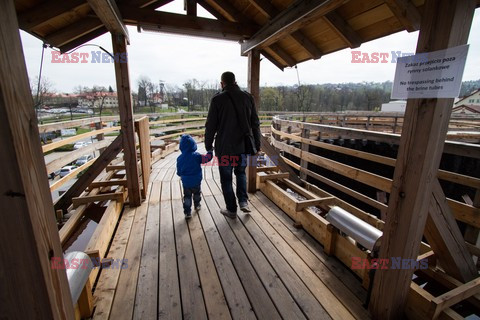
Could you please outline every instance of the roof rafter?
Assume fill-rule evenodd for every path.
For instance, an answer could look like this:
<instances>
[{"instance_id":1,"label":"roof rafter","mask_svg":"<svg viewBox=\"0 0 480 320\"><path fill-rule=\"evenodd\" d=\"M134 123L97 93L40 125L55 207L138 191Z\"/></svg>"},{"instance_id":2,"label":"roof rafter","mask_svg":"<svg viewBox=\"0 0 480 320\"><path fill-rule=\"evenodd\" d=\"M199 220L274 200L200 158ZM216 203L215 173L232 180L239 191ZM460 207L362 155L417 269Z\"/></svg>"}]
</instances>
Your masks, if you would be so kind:
<instances>
[{"instance_id":1,"label":"roof rafter","mask_svg":"<svg viewBox=\"0 0 480 320\"><path fill-rule=\"evenodd\" d=\"M99 18L93 17L87 17L80 20L76 21L70 25L64 28L45 36L45 42L56 47L61 47L72 41L77 39L81 37L102 27L103 25Z\"/></svg>"},{"instance_id":2,"label":"roof rafter","mask_svg":"<svg viewBox=\"0 0 480 320\"><path fill-rule=\"evenodd\" d=\"M415 6L410 0L384 0L390 9L401 23L406 28L408 32L418 31L420 29L421 17L419 10Z\"/></svg>"},{"instance_id":3,"label":"roof rafter","mask_svg":"<svg viewBox=\"0 0 480 320\"><path fill-rule=\"evenodd\" d=\"M113 34L119 34L124 36L129 44L129 36L128 31L125 25L122 20L120 12L115 2L111 0L87 0L91 7L95 13L100 19L107 29Z\"/></svg>"},{"instance_id":4,"label":"roof rafter","mask_svg":"<svg viewBox=\"0 0 480 320\"><path fill-rule=\"evenodd\" d=\"M305 35L299 30L297 30L290 35L300 46L304 48L313 59L317 59L321 57L322 53L320 49ZM248 0L253 5L260 11L271 19L278 15L281 12L272 4L266 0Z\"/></svg>"},{"instance_id":5,"label":"roof rafter","mask_svg":"<svg viewBox=\"0 0 480 320\"><path fill-rule=\"evenodd\" d=\"M360 46L363 41L356 31L340 16L340 14L335 11L333 11L324 16L324 19L331 28L336 31L339 36L347 43L350 48L356 48Z\"/></svg>"},{"instance_id":6,"label":"roof rafter","mask_svg":"<svg viewBox=\"0 0 480 320\"><path fill-rule=\"evenodd\" d=\"M256 30L250 26L234 22L216 20L170 13L137 8L120 5L120 10L123 16L125 23L133 25L137 25L152 26L158 28L158 31L195 36L200 36L228 40L233 40L237 41L253 34Z\"/></svg>"},{"instance_id":7,"label":"roof rafter","mask_svg":"<svg viewBox=\"0 0 480 320\"><path fill-rule=\"evenodd\" d=\"M61 46L59 46L60 51L63 53L67 52L73 49L104 34L108 32L108 31L105 26L101 26L101 27L82 36Z\"/></svg>"},{"instance_id":8,"label":"roof rafter","mask_svg":"<svg viewBox=\"0 0 480 320\"><path fill-rule=\"evenodd\" d=\"M209 0L214 3L218 6L222 8L228 15L236 21L243 24L250 24L253 22L241 12L227 0Z\"/></svg>"},{"instance_id":9,"label":"roof rafter","mask_svg":"<svg viewBox=\"0 0 480 320\"><path fill-rule=\"evenodd\" d=\"M75 9L81 6L87 6L86 2L83 0L72 0L68 1L60 0L49 0L38 5L30 9L19 14L18 17L19 26L25 30L30 30L64 13Z\"/></svg>"},{"instance_id":10,"label":"roof rafter","mask_svg":"<svg viewBox=\"0 0 480 320\"><path fill-rule=\"evenodd\" d=\"M204 0L197 0L198 4L200 5L217 19L222 21L226 21L227 19L218 11L212 6Z\"/></svg>"},{"instance_id":11,"label":"roof rafter","mask_svg":"<svg viewBox=\"0 0 480 320\"><path fill-rule=\"evenodd\" d=\"M270 44L275 42L289 34L300 29L311 21L332 11L343 4L346 0L333 0L329 1L325 0L314 0L310 1L298 1L280 13L269 23L262 28L249 40L244 42L241 49L242 54L245 54L249 51L256 48L262 48Z\"/></svg>"},{"instance_id":12,"label":"roof rafter","mask_svg":"<svg viewBox=\"0 0 480 320\"><path fill-rule=\"evenodd\" d=\"M297 64L296 60L289 55L281 46L276 43L269 46L271 50L275 51L275 52L281 59L285 61L285 63L289 66L293 66Z\"/></svg>"},{"instance_id":13,"label":"roof rafter","mask_svg":"<svg viewBox=\"0 0 480 320\"><path fill-rule=\"evenodd\" d=\"M276 66L282 71L284 71L284 66L277 61L273 56L264 50L260 50L260 53L271 62Z\"/></svg>"}]
</instances>

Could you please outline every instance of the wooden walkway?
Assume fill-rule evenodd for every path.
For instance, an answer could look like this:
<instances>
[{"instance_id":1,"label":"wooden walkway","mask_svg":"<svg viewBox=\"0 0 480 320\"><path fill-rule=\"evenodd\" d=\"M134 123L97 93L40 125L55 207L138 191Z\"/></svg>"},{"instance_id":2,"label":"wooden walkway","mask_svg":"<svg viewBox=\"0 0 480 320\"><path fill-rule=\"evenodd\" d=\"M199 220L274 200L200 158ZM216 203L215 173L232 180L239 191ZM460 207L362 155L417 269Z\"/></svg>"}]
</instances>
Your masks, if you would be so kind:
<instances>
[{"instance_id":1,"label":"wooden walkway","mask_svg":"<svg viewBox=\"0 0 480 320\"><path fill-rule=\"evenodd\" d=\"M113 259L126 259L126 268L103 269L94 292L94 319L283 319L366 319L370 317L362 306L366 293L359 280L336 259L325 256L322 247L305 232L294 228L292 220L272 202L259 192L250 196L251 215L240 212L238 219L233 220L223 217L218 210L225 205L219 184L218 167L204 167L202 210L189 221L185 221L183 213L181 183L175 171L177 152L153 165L148 199L138 208L125 208L107 256Z\"/></svg>"}]
</instances>

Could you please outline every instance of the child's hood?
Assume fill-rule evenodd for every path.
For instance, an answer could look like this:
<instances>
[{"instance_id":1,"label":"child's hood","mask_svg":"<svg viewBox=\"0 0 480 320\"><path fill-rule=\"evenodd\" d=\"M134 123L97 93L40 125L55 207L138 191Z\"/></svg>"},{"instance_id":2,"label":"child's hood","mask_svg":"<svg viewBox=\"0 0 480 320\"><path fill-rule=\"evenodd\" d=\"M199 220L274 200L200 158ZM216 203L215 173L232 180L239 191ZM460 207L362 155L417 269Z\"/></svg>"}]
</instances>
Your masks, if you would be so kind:
<instances>
[{"instance_id":1,"label":"child's hood","mask_svg":"<svg viewBox=\"0 0 480 320\"><path fill-rule=\"evenodd\" d=\"M194 139L189 135L183 135L181 138L179 147L182 153L191 152L195 152L197 149L197 145Z\"/></svg>"}]
</instances>

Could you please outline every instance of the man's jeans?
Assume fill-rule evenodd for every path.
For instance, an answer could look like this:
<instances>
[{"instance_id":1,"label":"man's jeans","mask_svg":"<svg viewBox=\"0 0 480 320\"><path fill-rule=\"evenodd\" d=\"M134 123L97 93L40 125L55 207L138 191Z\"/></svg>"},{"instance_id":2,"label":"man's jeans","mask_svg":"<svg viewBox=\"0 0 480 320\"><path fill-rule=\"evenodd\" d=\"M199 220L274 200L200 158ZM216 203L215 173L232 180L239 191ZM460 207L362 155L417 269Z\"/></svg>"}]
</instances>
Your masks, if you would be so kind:
<instances>
[{"instance_id":1,"label":"man's jeans","mask_svg":"<svg viewBox=\"0 0 480 320\"><path fill-rule=\"evenodd\" d=\"M237 208L236 199L233 189L232 184L232 170L235 174L236 178L236 195L238 198L239 203L246 203L248 199L246 184L246 161L241 161L241 156L239 161L234 162L230 161L227 163L223 163L220 160L219 168L221 183L222 190L227 210L232 212L236 212Z\"/></svg>"},{"instance_id":2,"label":"man's jeans","mask_svg":"<svg viewBox=\"0 0 480 320\"><path fill-rule=\"evenodd\" d=\"M198 187L186 188L183 189L184 195L183 203L184 213L187 214L191 212L192 200L192 196L193 194L194 207L196 207L200 205L201 199L201 190L200 186L196 186Z\"/></svg>"}]
</instances>

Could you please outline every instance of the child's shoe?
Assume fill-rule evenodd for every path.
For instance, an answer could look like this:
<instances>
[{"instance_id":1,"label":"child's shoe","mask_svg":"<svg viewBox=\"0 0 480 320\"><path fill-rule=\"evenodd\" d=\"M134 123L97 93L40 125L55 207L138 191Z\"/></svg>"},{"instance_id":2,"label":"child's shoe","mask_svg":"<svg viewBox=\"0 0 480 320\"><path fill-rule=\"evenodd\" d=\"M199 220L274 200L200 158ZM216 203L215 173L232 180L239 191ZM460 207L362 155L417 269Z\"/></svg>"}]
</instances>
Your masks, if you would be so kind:
<instances>
[{"instance_id":1,"label":"child's shoe","mask_svg":"<svg viewBox=\"0 0 480 320\"><path fill-rule=\"evenodd\" d=\"M185 213L185 219L187 220L191 219L192 215L191 212L187 212L189 213Z\"/></svg>"},{"instance_id":2,"label":"child's shoe","mask_svg":"<svg viewBox=\"0 0 480 320\"><path fill-rule=\"evenodd\" d=\"M197 212L201 210L201 205L199 204L195 206L195 209Z\"/></svg>"}]
</instances>

